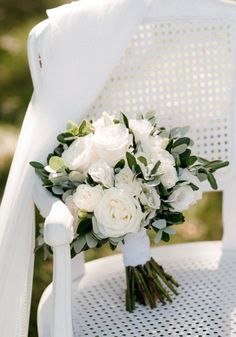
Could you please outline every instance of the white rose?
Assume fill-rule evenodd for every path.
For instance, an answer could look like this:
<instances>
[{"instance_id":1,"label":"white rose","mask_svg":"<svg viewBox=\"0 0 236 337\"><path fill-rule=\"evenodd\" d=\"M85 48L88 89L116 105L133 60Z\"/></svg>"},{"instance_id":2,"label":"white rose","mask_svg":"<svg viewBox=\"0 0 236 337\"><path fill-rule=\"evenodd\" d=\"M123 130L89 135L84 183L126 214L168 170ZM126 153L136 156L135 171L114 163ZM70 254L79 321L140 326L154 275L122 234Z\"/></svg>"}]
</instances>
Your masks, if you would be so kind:
<instances>
[{"instance_id":1,"label":"white rose","mask_svg":"<svg viewBox=\"0 0 236 337\"><path fill-rule=\"evenodd\" d=\"M164 187L165 187L168 189L174 187L179 179L178 180L177 172L174 166L168 162L164 163L161 164L158 170L158 174L160 174L160 176L159 178Z\"/></svg>"},{"instance_id":2,"label":"white rose","mask_svg":"<svg viewBox=\"0 0 236 337\"><path fill-rule=\"evenodd\" d=\"M197 201L201 199L203 193L201 187L201 183L197 176L193 175L188 169L180 169L179 180L184 180L189 182L193 184L199 188L199 190L194 191L195 199L195 201Z\"/></svg>"},{"instance_id":3,"label":"white rose","mask_svg":"<svg viewBox=\"0 0 236 337\"><path fill-rule=\"evenodd\" d=\"M121 169L119 173L115 175L115 186L120 189L121 189L130 194L134 196L138 196L140 194L141 190L141 185L140 181L135 178L134 174L128 166L126 166L122 169Z\"/></svg>"},{"instance_id":4,"label":"white rose","mask_svg":"<svg viewBox=\"0 0 236 337\"><path fill-rule=\"evenodd\" d=\"M158 159L160 157L167 157L171 156L172 157L168 151L164 150L166 147L169 141L169 139L167 138L163 138L157 135L155 136L150 136L142 141L142 145L143 151L147 154L150 159Z\"/></svg>"},{"instance_id":5,"label":"white rose","mask_svg":"<svg viewBox=\"0 0 236 337\"><path fill-rule=\"evenodd\" d=\"M96 130L96 128L108 126L114 124L113 122L114 118L115 117L110 115L106 112L103 112L102 115L102 117L100 118L94 122L93 121L93 126L94 126Z\"/></svg>"},{"instance_id":6,"label":"white rose","mask_svg":"<svg viewBox=\"0 0 236 337\"><path fill-rule=\"evenodd\" d=\"M80 137L76 140L62 153L62 157L69 169L73 170L77 170L81 172L85 172L97 158L96 152L93 140L93 136L94 135L90 134L89 135L82 137Z\"/></svg>"},{"instance_id":7,"label":"white rose","mask_svg":"<svg viewBox=\"0 0 236 337\"><path fill-rule=\"evenodd\" d=\"M167 202L171 204L175 211L179 212L183 212L185 210L195 202L195 199L194 192L190 186L181 186L174 190L173 192L169 197L167 201Z\"/></svg>"},{"instance_id":8,"label":"white rose","mask_svg":"<svg viewBox=\"0 0 236 337\"><path fill-rule=\"evenodd\" d=\"M150 187L146 185L143 185L143 190L140 196L140 203L141 201L142 205L147 206L152 209L159 209L160 207L161 202L160 197L155 188L154 187Z\"/></svg>"},{"instance_id":9,"label":"white rose","mask_svg":"<svg viewBox=\"0 0 236 337\"><path fill-rule=\"evenodd\" d=\"M89 212L93 212L100 199L102 198L103 193L102 186L98 185L94 187L88 185L82 184L77 187L76 191L73 195L73 201L80 210L83 210Z\"/></svg>"},{"instance_id":10,"label":"white rose","mask_svg":"<svg viewBox=\"0 0 236 337\"><path fill-rule=\"evenodd\" d=\"M141 141L145 139L149 136L153 129L153 127L149 120L142 119L138 120L134 119L130 119L129 122L129 126L132 131L133 131L135 139L136 142Z\"/></svg>"},{"instance_id":11,"label":"white rose","mask_svg":"<svg viewBox=\"0 0 236 337\"><path fill-rule=\"evenodd\" d=\"M79 221L78 213L79 209L78 208L74 202L73 200L73 196L71 195L66 198L65 203L74 219L73 225L74 231L76 231Z\"/></svg>"},{"instance_id":12,"label":"white rose","mask_svg":"<svg viewBox=\"0 0 236 337\"><path fill-rule=\"evenodd\" d=\"M102 198L96 207L94 213L96 221L93 221L93 228L95 233L100 234L104 237L120 237L130 233L138 232L140 228L141 223L143 216L140 205L137 200L128 194L116 188L111 188L105 191Z\"/></svg>"},{"instance_id":13,"label":"white rose","mask_svg":"<svg viewBox=\"0 0 236 337\"><path fill-rule=\"evenodd\" d=\"M114 184L114 172L112 168L102 159L100 159L93 164L92 164L88 170L88 172L94 181L102 184L106 187L112 187Z\"/></svg>"},{"instance_id":14,"label":"white rose","mask_svg":"<svg viewBox=\"0 0 236 337\"><path fill-rule=\"evenodd\" d=\"M125 155L131 143L131 139L127 128L122 124L115 124L104 127L100 127L96 129L94 136L94 141L98 156L106 161L108 165L113 166L121 159L125 158Z\"/></svg>"}]
</instances>

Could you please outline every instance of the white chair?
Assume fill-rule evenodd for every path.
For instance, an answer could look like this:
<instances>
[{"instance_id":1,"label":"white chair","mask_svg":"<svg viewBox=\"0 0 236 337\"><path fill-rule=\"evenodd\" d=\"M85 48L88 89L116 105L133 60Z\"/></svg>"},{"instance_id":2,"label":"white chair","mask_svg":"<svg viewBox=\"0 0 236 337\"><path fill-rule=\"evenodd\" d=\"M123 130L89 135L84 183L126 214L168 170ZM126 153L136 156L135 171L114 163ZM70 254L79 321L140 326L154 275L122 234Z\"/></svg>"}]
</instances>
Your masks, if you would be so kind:
<instances>
[{"instance_id":1,"label":"white chair","mask_svg":"<svg viewBox=\"0 0 236 337\"><path fill-rule=\"evenodd\" d=\"M236 137L235 111L236 57L235 53L236 35L236 7L233 1L205 0L165 0L153 2L152 8L137 30L130 44L103 90L88 113L91 118L98 116L105 110L110 112L122 110L131 115L140 111L157 110L160 123L167 126L191 125L191 135L195 141L195 151L200 155L210 158L229 159L231 164L218 178L220 189L224 191L224 234L222 242L204 242L166 246L153 249L153 256L165 266L181 284L179 296L175 297L172 304L160 305L154 310L139 305L131 315L124 310L124 270L121 254L86 263L84 272L82 254L72 260L72 288L69 246L71 240L70 225L71 219L62 203L55 204L46 222L45 237L47 242L53 246L54 254L54 269L53 282L45 291L41 299L38 314L38 325L39 337L77 337L81 336L96 337L129 337L156 336L160 337L213 336L227 337L236 335L236 237L234 192L236 187L235 155ZM29 41L29 58L33 77L37 81L37 72L34 68L33 60L37 54L37 41L47 25L45 21L32 30ZM61 228L60 236L53 230L58 223Z\"/></svg>"}]
</instances>

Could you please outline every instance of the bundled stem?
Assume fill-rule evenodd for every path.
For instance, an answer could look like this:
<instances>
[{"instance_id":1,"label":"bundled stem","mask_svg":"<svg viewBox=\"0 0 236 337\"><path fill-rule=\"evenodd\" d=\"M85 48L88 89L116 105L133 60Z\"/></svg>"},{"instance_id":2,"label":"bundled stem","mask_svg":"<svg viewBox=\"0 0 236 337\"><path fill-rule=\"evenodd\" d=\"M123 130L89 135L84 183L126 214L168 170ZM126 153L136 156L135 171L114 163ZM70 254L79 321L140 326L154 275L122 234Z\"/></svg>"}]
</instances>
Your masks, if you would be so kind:
<instances>
[{"instance_id":1,"label":"bundled stem","mask_svg":"<svg viewBox=\"0 0 236 337\"><path fill-rule=\"evenodd\" d=\"M162 266L157 263L152 257L150 260L143 265L139 265L135 267L130 266L126 267L126 311L132 312L135 308L135 303L143 304L148 306L152 309L156 307L158 299L164 305L166 301L173 302L169 292L170 291L176 295L179 295L175 288L180 285L175 281L173 277L165 272Z\"/></svg>"}]
</instances>

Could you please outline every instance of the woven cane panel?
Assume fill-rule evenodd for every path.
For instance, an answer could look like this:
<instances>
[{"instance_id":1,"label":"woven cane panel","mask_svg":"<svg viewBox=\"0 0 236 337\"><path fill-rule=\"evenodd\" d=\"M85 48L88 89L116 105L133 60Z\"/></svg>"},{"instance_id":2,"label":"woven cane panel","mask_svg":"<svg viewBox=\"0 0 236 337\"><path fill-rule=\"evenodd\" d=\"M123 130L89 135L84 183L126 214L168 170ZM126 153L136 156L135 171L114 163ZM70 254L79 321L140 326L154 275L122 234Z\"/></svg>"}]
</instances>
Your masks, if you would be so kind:
<instances>
[{"instance_id":1,"label":"woven cane panel","mask_svg":"<svg viewBox=\"0 0 236 337\"><path fill-rule=\"evenodd\" d=\"M90 118L98 117L102 111L112 112L117 115L120 110L126 112L130 117L139 112L156 111L160 125L175 126L190 125L192 129L192 136L196 143L195 149L199 155L205 156L211 159L215 158L224 159L228 158L231 151L230 145L231 125L232 84L234 51L233 40L233 27L230 21L226 22L220 19L174 20L169 21L162 21L158 23L147 23L140 25L130 44L103 90L88 114Z\"/></svg>"},{"instance_id":2,"label":"woven cane panel","mask_svg":"<svg viewBox=\"0 0 236 337\"><path fill-rule=\"evenodd\" d=\"M235 290L236 278L236 257L231 256L220 259L220 257L206 255L198 258L175 259L171 262L165 262L164 266L181 283L180 294L174 298L174 302L163 306L159 304L156 310L151 310L139 304L134 313L127 313L124 309L124 291L125 287L124 272L120 271L109 276L102 276L102 271L97 279L86 279L86 286L78 290L78 285L74 283L73 294L73 324L75 337L133 337L147 337L151 336L160 337L185 337L189 336L198 337L214 336L219 337L236 337L236 294Z\"/></svg>"}]
</instances>

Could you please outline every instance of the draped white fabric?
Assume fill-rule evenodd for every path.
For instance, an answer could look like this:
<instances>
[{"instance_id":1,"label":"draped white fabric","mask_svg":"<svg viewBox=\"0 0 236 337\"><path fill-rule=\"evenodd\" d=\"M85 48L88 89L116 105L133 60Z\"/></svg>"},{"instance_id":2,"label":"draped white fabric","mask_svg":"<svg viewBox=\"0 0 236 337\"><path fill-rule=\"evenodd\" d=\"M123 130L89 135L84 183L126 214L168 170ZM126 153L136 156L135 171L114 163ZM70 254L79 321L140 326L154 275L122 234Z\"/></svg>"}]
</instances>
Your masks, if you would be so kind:
<instances>
[{"instance_id":1,"label":"draped white fabric","mask_svg":"<svg viewBox=\"0 0 236 337\"><path fill-rule=\"evenodd\" d=\"M80 120L98 95L135 31L136 27L142 20L148 8L150 0L82 0L48 11L48 26L40 36L37 48L42 61L42 68L38 66L38 73L33 96L28 108L20 136L1 206L0 213L0 329L1 337L27 337L32 282L34 237L34 215L33 190L35 175L28 162L32 160L43 160L47 154L55 145L55 135L63 129L68 119ZM48 198L47 208L54 199ZM38 53L34 56L38 61ZM36 202L41 202L39 197Z\"/></svg>"}]
</instances>

